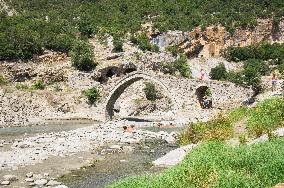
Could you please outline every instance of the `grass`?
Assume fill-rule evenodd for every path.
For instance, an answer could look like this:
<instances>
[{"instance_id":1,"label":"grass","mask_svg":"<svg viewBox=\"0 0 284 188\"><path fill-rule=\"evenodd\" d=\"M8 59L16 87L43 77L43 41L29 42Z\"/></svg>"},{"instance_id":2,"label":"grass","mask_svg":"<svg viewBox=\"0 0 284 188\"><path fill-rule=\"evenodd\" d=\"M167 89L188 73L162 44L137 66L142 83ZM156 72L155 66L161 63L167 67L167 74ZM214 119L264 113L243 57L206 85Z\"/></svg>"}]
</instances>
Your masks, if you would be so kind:
<instances>
[{"instance_id":1,"label":"grass","mask_svg":"<svg viewBox=\"0 0 284 188\"><path fill-rule=\"evenodd\" d=\"M196 148L189 154L187 156L181 164L169 169L158 175L152 176L131 177L109 186L111 188L139 188L187 188L201 188L205 187L228 188L239 187L244 188L253 187L258 188L270 187L280 182L284 181L284 157L284 138L280 139L276 139L270 142L249 146L244 145L239 147L232 147L219 141L210 141L203 144Z\"/></svg>"},{"instance_id":2,"label":"grass","mask_svg":"<svg viewBox=\"0 0 284 188\"><path fill-rule=\"evenodd\" d=\"M7 79L2 75L0 75L0 86L5 85L8 83Z\"/></svg>"},{"instance_id":3,"label":"grass","mask_svg":"<svg viewBox=\"0 0 284 188\"><path fill-rule=\"evenodd\" d=\"M234 127L237 123L243 119L247 119L248 121L247 125L245 125L248 132L247 135L241 135L243 141L248 137L258 137L266 133L270 135L272 131L276 129L284 126L284 99L276 97L269 99L265 100L257 105L256 108L251 108L241 107L233 110L226 114L220 114L212 120L207 122L201 122L193 124L190 124L184 132L180 133L179 138L181 144L186 145L191 143L195 143L203 141L214 140L227 140L235 136L234 131Z\"/></svg>"},{"instance_id":4,"label":"grass","mask_svg":"<svg viewBox=\"0 0 284 188\"><path fill-rule=\"evenodd\" d=\"M266 100L261 103L254 109L250 111L249 115L247 128L250 134L255 136L259 136L263 134L268 133L268 134L272 131L280 127L284 127L284 99L282 98L272 98Z\"/></svg>"},{"instance_id":5,"label":"grass","mask_svg":"<svg viewBox=\"0 0 284 188\"><path fill-rule=\"evenodd\" d=\"M201 122L193 124L194 123L190 124L184 132L180 133L179 138L181 145L186 145L191 143L195 143L208 140L225 140L230 138L233 137L234 133L234 124L238 121L244 117L248 110L247 108L242 107L236 109L225 115L226 114L219 114L217 117L210 121L206 122Z\"/></svg>"}]
</instances>

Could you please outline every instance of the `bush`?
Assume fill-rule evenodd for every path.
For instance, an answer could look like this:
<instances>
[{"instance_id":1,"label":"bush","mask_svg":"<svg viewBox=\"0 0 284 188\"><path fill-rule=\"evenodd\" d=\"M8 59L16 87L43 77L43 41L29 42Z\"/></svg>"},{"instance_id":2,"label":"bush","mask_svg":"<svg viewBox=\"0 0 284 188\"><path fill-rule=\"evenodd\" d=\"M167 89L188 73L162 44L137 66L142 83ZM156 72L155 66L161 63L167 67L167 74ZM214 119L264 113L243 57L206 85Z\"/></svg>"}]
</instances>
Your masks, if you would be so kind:
<instances>
[{"instance_id":1,"label":"bush","mask_svg":"<svg viewBox=\"0 0 284 188\"><path fill-rule=\"evenodd\" d=\"M43 81L42 80L38 80L34 83L33 84L31 87L33 89L37 90L41 90L45 89L45 85Z\"/></svg>"},{"instance_id":2,"label":"bush","mask_svg":"<svg viewBox=\"0 0 284 188\"><path fill-rule=\"evenodd\" d=\"M217 66L211 69L211 73L210 71L209 76L212 78L210 79L217 80L226 80L227 78L227 71L225 65L222 63Z\"/></svg>"},{"instance_id":3,"label":"bush","mask_svg":"<svg viewBox=\"0 0 284 188\"><path fill-rule=\"evenodd\" d=\"M6 85L8 82L4 76L2 75L0 75L0 87L2 85Z\"/></svg>"},{"instance_id":4,"label":"bush","mask_svg":"<svg viewBox=\"0 0 284 188\"><path fill-rule=\"evenodd\" d=\"M144 82L145 86L143 90L147 99L148 100L153 101L157 100L158 96L158 91L156 89L155 85L153 83L149 82L145 82L145 84Z\"/></svg>"},{"instance_id":5,"label":"bush","mask_svg":"<svg viewBox=\"0 0 284 188\"><path fill-rule=\"evenodd\" d=\"M222 141L232 137L233 133L233 125L230 119L227 117L219 113L218 117L217 117L210 121L205 123L200 123L190 124L186 130L186 131L180 134L179 137L182 145L186 145L192 143L197 143L202 141L213 140L222 140Z\"/></svg>"},{"instance_id":6,"label":"bush","mask_svg":"<svg viewBox=\"0 0 284 188\"><path fill-rule=\"evenodd\" d=\"M132 44L137 45L138 44L138 40L133 33L130 38L130 40Z\"/></svg>"},{"instance_id":7,"label":"bush","mask_svg":"<svg viewBox=\"0 0 284 188\"><path fill-rule=\"evenodd\" d=\"M87 98L90 104L93 104L97 102L100 98L100 92L98 88L97 87L93 87L93 88L83 91L83 93Z\"/></svg>"},{"instance_id":8,"label":"bush","mask_svg":"<svg viewBox=\"0 0 284 188\"><path fill-rule=\"evenodd\" d=\"M114 38L113 43L113 44L114 47L112 51L115 52L123 52L123 42L119 39Z\"/></svg>"},{"instance_id":9,"label":"bush","mask_svg":"<svg viewBox=\"0 0 284 188\"><path fill-rule=\"evenodd\" d=\"M177 69L180 72L181 76L185 77L186 78L191 78L191 71L189 66L187 62L187 57L185 55L181 55L181 57L174 62L174 66L176 70Z\"/></svg>"},{"instance_id":10,"label":"bush","mask_svg":"<svg viewBox=\"0 0 284 188\"><path fill-rule=\"evenodd\" d=\"M178 48L175 46L169 46L165 49L168 51L175 57L177 57L178 53Z\"/></svg>"},{"instance_id":11,"label":"bush","mask_svg":"<svg viewBox=\"0 0 284 188\"><path fill-rule=\"evenodd\" d=\"M94 53L92 47L87 42L83 41L77 41L74 45L73 50L72 48L71 55L72 65L79 70L84 71L89 71L95 68L97 64L96 63L94 60Z\"/></svg>"},{"instance_id":12,"label":"bush","mask_svg":"<svg viewBox=\"0 0 284 188\"><path fill-rule=\"evenodd\" d=\"M152 46L149 40L149 39L146 34L142 33L144 34L139 35L137 41L138 39L138 44L139 48L143 51L150 51L152 50Z\"/></svg>"},{"instance_id":13,"label":"bush","mask_svg":"<svg viewBox=\"0 0 284 188\"><path fill-rule=\"evenodd\" d=\"M29 88L26 84L19 83L18 82L15 86L16 89L21 90L25 90Z\"/></svg>"},{"instance_id":14,"label":"bush","mask_svg":"<svg viewBox=\"0 0 284 188\"><path fill-rule=\"evenodd\" d=\"M127 178L108 187L112 188L125 188L129 187L134 188L179 188L190 187L195 188L204 187L221 188L238 187L242 188L257 187L271 187L279 183L283 182L284 170L283 168L284 164L284 139L277 139L270 142L267 142L250 146L243 145L239 147L233 147L218 141L213 141L204 143L191 151L182 162L182 163L172 168L166 170L159 174L137 177Z\"/></svg>"},{"instance_id":15,"label":"bush","mask_svg":"<svg viewBox=\"0 0 284 188\"><path fill-rule=\"evenodd\" d=\"M152 45L151 50L153 52L154 52L158 53L159 51L159 46L155 45Z\"/></svg>"},{"instance_id":16,"label":"bush","mask_svg":"<svg viewBox=\"0 0 284 188\"><path fill-rule=\"evenodd\" d=\"M280 98L275 98L273 99L269 99L264 101L258 105L255 109L251 111L249 116L247 129L248 129L250 134L257 136L261 136L263 134L268 133L284 125L284 99Z\"/></svg>"}]
</instances>

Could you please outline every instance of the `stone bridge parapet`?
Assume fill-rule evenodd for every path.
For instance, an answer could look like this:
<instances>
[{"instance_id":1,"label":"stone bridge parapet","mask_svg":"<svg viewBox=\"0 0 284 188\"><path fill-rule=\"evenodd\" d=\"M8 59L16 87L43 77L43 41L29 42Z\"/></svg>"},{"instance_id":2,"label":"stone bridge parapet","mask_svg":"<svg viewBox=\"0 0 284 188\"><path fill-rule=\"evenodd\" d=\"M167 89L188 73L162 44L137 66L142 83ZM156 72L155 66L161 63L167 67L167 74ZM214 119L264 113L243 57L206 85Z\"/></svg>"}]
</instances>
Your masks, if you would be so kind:
<instances>
[{"instance_id":1,"label":"stone bridge parapet","mask_svg":"<svg viewBox=\"0 0 284 188\"><path fill-rule=\"evenodd\" d=\"M200 108L200 97L201 93L208 88L210 89L212 96L212 107L222 109L230 109L240 105L242 101L253 95L253 93L251 89L238 86L230 82L216 81L209 80L205 81L193 79L189 79L171 76L172 75L163 75L162 73L158 73L150 71L146 73L141 71L137 71L128 74L115 82L109 84L105 89L105 100L101 103L105 107L106 113L106 118L111 119L114 114L113 109L116 101L124 91L128 87L135 82L141 80L150 81L156 84L160 85L163 91L161 91L164 96L168 97L172 107L171 110L176 114L187 111L189 112L195 109Z\"/></svg>"}]
</instances>

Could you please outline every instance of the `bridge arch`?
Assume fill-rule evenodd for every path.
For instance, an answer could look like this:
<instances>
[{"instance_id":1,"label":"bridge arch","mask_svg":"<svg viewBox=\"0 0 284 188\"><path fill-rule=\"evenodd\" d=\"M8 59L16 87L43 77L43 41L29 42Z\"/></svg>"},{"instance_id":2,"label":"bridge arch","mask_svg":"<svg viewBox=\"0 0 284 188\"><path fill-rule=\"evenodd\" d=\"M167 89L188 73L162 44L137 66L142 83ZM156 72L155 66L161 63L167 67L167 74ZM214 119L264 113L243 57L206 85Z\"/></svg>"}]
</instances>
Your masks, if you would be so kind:
<instances>
[{"instance_id":1,"label":"bridge arch","mask_svg":"<svg viewBox=\"0 0 284 188\"><path fill-rule=\"evenodd\" d=\"M113 118L114 114L114 107L115 103L117 100L125 90L127 88L134 83L140 80L146 80L151 81L159 85L163 89L164 93L164 95L170 99L172 109L174 109L174 106L175 104L171 94L168 88L163 82L156 78L148 74L140 72L135 72L127 75L119 81L118 82L118 83L111 91L108 96L106 100L106 119L109 120Z\"/></svg>"}]
</instances>

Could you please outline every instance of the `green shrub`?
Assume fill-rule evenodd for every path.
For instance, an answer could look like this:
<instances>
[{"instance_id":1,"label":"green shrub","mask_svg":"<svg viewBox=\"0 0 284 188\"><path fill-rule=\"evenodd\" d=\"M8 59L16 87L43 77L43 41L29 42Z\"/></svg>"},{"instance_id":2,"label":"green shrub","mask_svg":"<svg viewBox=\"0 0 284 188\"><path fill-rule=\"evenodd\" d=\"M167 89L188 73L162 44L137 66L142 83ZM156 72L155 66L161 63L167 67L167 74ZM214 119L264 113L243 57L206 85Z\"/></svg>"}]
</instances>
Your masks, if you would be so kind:
<instances>
[{"instance_id":1,"label":"green shrub","mask_svg":"<svg viewBox=\"0 0 284 188\"><path fill-rule=\"evenodd\" d=\"M37 90L41 90L45 89L45 85L43 81L42 80L38 80L32 84L31 88Z\"/></svg>"},{"instance_id":2,"label":"green shrub","mask_svg":"<svg viewBox=\"0 0 284 188\"><path fill-rule=\"evenodd\" d=\"M114 38L113 42L113 46L114 46L112 51L115 52L123 52L123 42L119 39Z\"/></svg>"},{"instance_id":3,"label":"green shrub","mask_svg":"<svg viewBox=\"0 0 284 188\"><path fill-rule=\"evenodd\" d=\"M181 140L181 144L184 145L191 143L197 143L201 141L212 140L224 140L229 138L232 137L233 133L233 125L229 118L224 116L225 115L219 115L214 119L208 122L204 123L200 123L190 124L185 132L181 133L180 137L184 140Z\"/></svg>"},{"instance_id":4,"label":"green shrub","mask_svg":"<svg viewBox=\"0 0 284 188\"><path fill-rule=\"evenodd\" d=\"M97 87L93 87L93 88L83 91L83 93L87 98L90 104L93 104L97 102L100 98L100 92L98 88Z\"/></svg>"},{"instance_id":5,"label":"green shrub","mask_svg":"<svg viewBox=\"0 0 284 188\"><path fill-rule=\"evenodd\" d=\"M158 91L156 89L155 85L153 83L149 82L145 82L144 85L145 83L145 88L144 86L143 90L147 99L148 100L153 101L157 100L158 96Z\"/></svg>"},{"instance_id":6,"label":"green shrub","mask_svg":"<svg viewBox=\"0 0 284 188\"><path fill-rule=\"evenodd\" d=\"M264 101L259 104L255 109L251 110L248 121L247 129L251 135L259 136L263 134L268 133L284 125L284 99L282 98L273 98Z\"/></svg>"},{"instance_id":7,"label":"green shrub","mask_svg":"<svg viewBox=\"0 0 284 188\"><path fill-rule=\"evenodd\" d=\"M239 147L233 147L220 142L214 141L204 143L191 151L182 162L182 163L172 168L166 170L159 174L137 177L133 177L122 180L109 186L111 188L150 188L179 188L190 187L195 188L204 187L221 188L238 187L242 188L257 187L262 187L269 188L283 181L284 173L283 165L284 167L284 139L277 139L270 142L263 143L250 146L243 145Z\"/></svg>"},{"instance_id":8,"label":"green shrub","mask_svg":"<svg viewBox=\"0 0 284 188\"><path fill-rule=\"evenodd\" d=\"M181 57L174 62L174 65L175 69L179 71L181 75L182 76L186 78L191 78L191 71L189 66L187 62L187 57L185 55L181 55Z\"/></svg>"},{"instance_id":9,"label":"green shrub","mask_svg":"<svg viewBox=\"0 0 284 188\"><path fill-rule=\"evenodd\" d=\"M222 63L217 66L211 69L211 73L210 71L209 76L212 78L210 79L217 80L226 80L227 78L227 71L225 65Z\"/></svg>"},{"instance_id":10,"label":"green shrub","mask_svg":"<svg viewBox=\"0 0 284 188\"><path fill-rule=\"evenodd\" d=\"M147 35L143 33L144 34L139 35L137 41L138 39L138 44L139 48L143 51L150 51L152 50L152 46Z\"/></svg>"},{"instance_id":11,"label":"green shrub","mask_svg":"<svg viewBox=\"0 0 284 188\"><path fill-rule=\"evenodd\" d=\"M6 85L8 82L6 78L2 75L0 75L0 87L2 85Z\"/></svg>"},{"instance_id":12,"label":"green shrub","mask_svg":"<svg viewBox=\"0 0 284 188\"><path fill-rule=\"evenodd\" d=\"M135 45L139 44L138 43L138 39L133 33L130 38L131 43Z\"/></svg>"},{"instance_id":13,"label":"green shrub","mask_svg":"<svg viewBox=\"0 0 284 188\"><path fill-rule=\"evenodd\" d=\"M165 49L168 51L175 57L177 57L178 53L178 47L174 46L169 46Z\"/></svg>"},{"instance_id":14,"label":"green shrub","mask_svg":"<svg viewBox=\"0 0 284 188\"><path fill-rule=\"evenodd\" d=\"M153 52L154 52L158 53L159 51L159 46L155 45L152 45L151 50Z\"/></svg>"},{"instance_id":15,"label":"green shrub","mask_svg":"<svg viewBox=\"0 0 284 188\"><path fill-rule=\"evenodd\" d=\"M15 86L16 89L21 90L25 90L30 88L25 84L21 83L17 83Z\"/></svg>"},{"instance_id":16,"label":"green shrub","mask_svg":"<svg viewBox=\"0 0 284 188\"><path fill-rule=\"evenodd\" d=\"M84 71L89 71L95 68L97 64L96 63L94 59L94 53L92 47L87 42L83 41L77 41L74 45L74 46L71 52L72 65L79 70Z\"/></svg>"}]
</instances>

